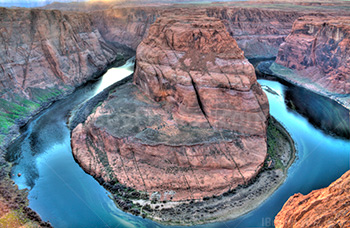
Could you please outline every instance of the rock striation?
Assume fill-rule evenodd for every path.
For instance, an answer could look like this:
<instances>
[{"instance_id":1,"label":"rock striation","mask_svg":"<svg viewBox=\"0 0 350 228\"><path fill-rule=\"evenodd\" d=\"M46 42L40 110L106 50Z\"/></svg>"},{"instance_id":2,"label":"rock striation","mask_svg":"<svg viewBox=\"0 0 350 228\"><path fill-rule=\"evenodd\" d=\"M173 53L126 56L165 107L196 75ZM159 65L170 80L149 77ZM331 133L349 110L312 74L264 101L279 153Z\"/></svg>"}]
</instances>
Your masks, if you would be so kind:
<instances>
[{"instance_id":1,"label":"rock striation","mask_svg":"<svg viewBox=\"0 0 350 228\"><path fill-rule=\"evenodd\" d=\"M128 187L147 192L150 199L182 201L180 200L195 199L221 194L240 185L246 184L257 175L263 164L266 156L266 131L269 112L268 100L257 82L253 66L247 61L233 38L229 36L223 23L217 19L195 14L184 15L181 11L177 14L167 14L159 18L150 28L148 36L142 41L137 50L134 85L126 84L110 94L109 98L90 115L84 124L80 124L73 130L72 137L73 154L84 170L97 178L101 178L106 182L118 182Z\"/></svg>"},{"instance_id":2,"label":"rock striation","mask_svg":"<svg viewBox=\"0 0 350 228\"><path fill-rule=\"evenodd\" d=\"M339 94L350 94L350 61L349 57L350 53L349 47L350 37L350 16L332 16L323 14L315 16L308 16L302 17L295 21L291 34L286 38L286 42L281 45L276 61L279 64L293 70L302 77L309 80L309 83L313 83L317 86L326 91Z\"/></svg>"},{"instance_id":3,"label":"rock striation","mask_svg":"<svg viewBox=\"0 0 350 228\"><path fill-rule=\"evenodd\" d=\"M248 134L264 135L266 131L266 118L268 114L268 102L265 95L257 83L254 68L243 55L243 51L238 47L236 42L225 30L223 23L216 18L204 17L200 14L181 18L168 16L157 20L150 29L148 37L144 39L138 47L136 56L137 62L134 78L135 84L150 97L158 102L163 100L174 106L173 111L173 118L179 123L189 123L193 126L208 126L217 129L228 129Z\"/></svg>"},{"instance_id":4,"label":"rock striation","mask_svg":"<svg viewBox=\"0 0 350 228\"><path fill-rule=\"evenodd\" d=\"M122 57L123 50L119 50L106 42L101 36L98 30L93 27L89 15L82 13L63 13L57 10L21 9L14 9L0 8L0 84L0 143L5 143L13 137L4 138L3 134L9 135L18 133L17 126L23 124L27 119L38 111L43 105L72 90L76 87L98 75L105 69L107 65Z\"/></svg>"},{"instance_id":5,"label":"rock striation","mask_svg":"<svg viewBox=\"0 0 350 228\"><path fill-rule=\"evenodd\" d=\"M180 10L189 12L202 13L210 17L218 18L223 21L229 34L236 39L238 45L244 52L246 58L265 58L276 57L280 45L291 31L293 23L297 18L308 12L299 12L292 9L284 10L233 7L223 6L213 7L212 4L197 8L187 7L169 7L165 6L159 7L141 7L125 8L115 7L111 9L90 12L94 24L106 41L113 43L117 43L125 45L135 50L142 40L147 34L150 26L162 13Z\"/></svg>"},{"instance_id":6,"label":"rock striation","mask_svg":"<svg viewBox=\"0 0 350 228\"><path fill-rule=\"evenodd\" d=\"M246 58L269 58L276 57L280 46L291 31L293 23L297 18L308 13L304 11L296 11L292 9L284 10L253 8L225 7L208 7L206 10L208 16L215 17L222 20L231 36L235 38L239 47L244 51Z\"/></svg>"},{"instance_id":7,"label":"rock striation","mask_svg":"<svg viewBox=\"0 0 350 228\"><path fill-rule=\"evenodd\" d=\"M275 218L275 224L276 228L305 227L350 227L350 216L349 212L350 206L350 171L347 171L344 175L334 182L328 187L321 189L312 191L312 192L305 196L299 193L289 198L289 199Z\"/></svg>"}]
</instances>

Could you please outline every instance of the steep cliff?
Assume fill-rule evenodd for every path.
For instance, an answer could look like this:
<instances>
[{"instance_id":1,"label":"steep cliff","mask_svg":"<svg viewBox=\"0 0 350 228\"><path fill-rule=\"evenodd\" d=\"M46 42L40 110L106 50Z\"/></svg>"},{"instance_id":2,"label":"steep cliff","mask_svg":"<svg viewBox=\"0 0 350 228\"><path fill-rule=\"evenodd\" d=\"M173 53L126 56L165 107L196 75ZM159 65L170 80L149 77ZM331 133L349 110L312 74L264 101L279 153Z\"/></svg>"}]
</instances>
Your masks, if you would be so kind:
<instances>
[{"instance_id":1,"label":"steep cliff","mask_svg":"<svg viewBox=\"0 0 350 228\"><path fill-rule=\"evenodd\" d=\"M323 89L332 93L345 94L350 93L350 40L350 16L328 16L323 14L316 16L308 16L302 17L295 21L291 34L287 37L286 42L281 45L276 61L276 63L291 69L304 78L309 79L309 83L314 83Z\"/></svg>"},{"instance_id":2,"label":"steep cliff","mask_svg":"<svg viewBox=\"0 0 350 228\"><path fill-rule=\"evenodd\" d=\"M90 13L95 27L100 31L105 40L111 43L115 44L124 45L131 48L135 50L142 40L147 33L150 26L164 9L159 7L143 7L127 8L115 7L115 8L106 10L96 11Z\"/></svg>"},{"instance_id":3,"label":"steep cliff","mask_svg":"<svg viewBox=\"0 0 350 228\"><path fill-rule=\"evenodd\" d=\"M275 224L276 228L307 227L350 227L350 212L349 214L350 206L350 170L344 174L344 175L334 182L329 187L322 189L313 191L305 196L299 193L289 198L289 199L275 218Z\"/></svg>"},{"instance_id":4,"label":"steep cliff","mask_svg":"<svg viewBox=\"0 0 350 228\"><path fill-rule=\"evenodd\" d=\"M207 9L207 15L221 19L225 24L230 35L234 37L239 47L244 51L245 57L250 58L260 58L258 57L267 58L274 57L277 55L280 44L284 42L286 37L291 31L293 22L299 17L305 14L307 12L299 11L299 12L292 9L288 10L286 9L282 10L270 9L248 8L211 7Z\"/></svg>"},{"instance_id":5,"label":"steep cliff","mask_svg":"<svg viewBox=\"0 0 350 228\"><path fill-rule=\"evenodd\" d=\"M114 92L88 119L84 124L79 124L72 134L73 155L85 170L96 177L101 177L106 181L118 181L123 185L147 192L151 198L162 200L174 200L199 199L207 196L218 195L247 182L257 175L263 164L266 156L266 129L269 110L267 98L257 82L252 65L244 58L243 53L237 46L235 41L228 33L220 20L201 15L179 16L183 14L180 10L179 15L167 14L157 20L151 27L148 35L137 48L137 63L134 79L136 86L126 85Z\"/></svg>"},{"instance_id":6,"label":"steep cliff","mask_svg":"<svg viewBox=\"0 0 350 228\"><path fill-rule=\"evenodd\" d=\"M101 36L98 30L92 27L92 22L88 14L80 13L73 13L69 14L58 11L52 11L33 9L12 9L0 8L0 89L1 93L0 102L1 143L5 143L17 133L17 125L21 124L44 104L72 90L77 86L98 75L111 63L123 55L115 48L107 44Z\"/></svg>"},{"instance_id":7,"label":"steep cliff","mask_svg":"<svg viewBox=\"0 0 350 228\"><path fill-rule=\"evenodd\" d=\"M211 4L199 7L183 6L182 8L178 7L146 7L124 8L116 7L112 9L91 12L94 23L101 33L105 40L116 43L123 44L131 48L136 49L138 45L147 34L149 27L161 13L175 11L180 9L184 11L207 14L207 16L219 18L223 21L230 35L236 39L239 47L243 50L247 58L255 58L262 57L267 58L276 56L280 45L291 31L293 21L300 16L305 14L305 12L298 12L292 9L288 10L280 10L249 8L226 7L222 6L214 8Z\"/></svg>"}]
</instances>

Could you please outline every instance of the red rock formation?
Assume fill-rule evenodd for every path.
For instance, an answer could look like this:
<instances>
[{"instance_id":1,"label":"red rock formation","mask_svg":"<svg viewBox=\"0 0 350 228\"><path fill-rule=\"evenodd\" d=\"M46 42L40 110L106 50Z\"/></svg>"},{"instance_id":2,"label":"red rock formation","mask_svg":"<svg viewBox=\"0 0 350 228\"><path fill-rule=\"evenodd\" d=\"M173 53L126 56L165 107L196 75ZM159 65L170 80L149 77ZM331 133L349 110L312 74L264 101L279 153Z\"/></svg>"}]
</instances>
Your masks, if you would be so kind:
<instances>
[{"instance_id":1,"label":"red rock formation","mask_svg":"<svg viewBox=\"0 0 350 228\"><path fill-rule=\"evenodd\" d=\"M145 7L141 8L137 7L133 8L126 8L116 7L116 8L100 11L91 12L91 17L94 23L94 25L101 33L105 40L112 43L126 45L126 46L135 50L144 37L147 33L149 27L164 9L157 7Z\"/></svg>"},{"instance_id":2,"label":"red rock formation","mask_svg":"<svg viewBox=\"0 0 350 228\"><path fill-rule=\"evenodd\" d=\"M295 21L292 32L287 38L285 43L281 44L276 63L295 70L300 75L308 79L322 88L333 93L346 94L350 94L350 58L349 60L350 51L349 47L350 43L350 16L326 16L321 14L316 16L308 16L302 17Z\"/></svg>"},{"instance_id":3,"label":"red rock formation","mask_svg":"<svg viewBox=\"0 0 350 228\"><path fill-rule=\"evenodd\" d=\"M234 37L238 45L244 52L247 58L251 58L264 57L262 58L274 57L277 55L280 44L283 43L288 34L291 32L293 22L299 17L307 13L303 11L297 11L287 8L283 10L270 9L248 8L216 7L209 7L207 10L207 15L221 19L224 23L230 35Z\"/></svg>"},{"instance_id":4,"label":"red rock formation","mask_svg":"<svg viewBox=\"0 0 350 228\"><path fill-rule=\"evenodd\" d=\"M57 10L21 9L12 9L0 8L0 109L0 145L8 143L18 134L18 125L22 124L40 109L42 105L55 99L65 93L70 92L76 87L98 75L123 52L108 44L101 36L98 30L92 27L92 22L89 15L85 13L63 13Z\"/></svg>"},{"instance_id":5,"label":"red rock formation","mask_svg":"<svg viewBox=\"0 0 350 228\"><path fill-rule=\"evenodd\" d=\"M3 92L2 97L7 96L5 91L12 92L22 92L28 97L32 96L27 88L47 88L62 84L67 86L81 84L94 74L104 69L106 65L115 59L115 53L104 41L98 31L91 27L91 22L88 15L76 13L72 14L64 14L59 11L49 11L34 9L30 10L1 8L0 28L1 32L0 43L1 49L0 58L0 75L1 79L0 90Z\"/></svg>"},{"instance_id":6,"label":"red rock formation","mask_svg":"<svg viewBox=\"0 0 350 228\"><path fill-rule=\"evenodd\" d=\"M262 166L266 156L266 121L269 115L268 101L257 82L252 65L244 58L243 53L237 46L235 41L226 31L225 27L218 19L195 15L187 16L167 15L159 19L151 26L149 34L137 49L137 63L134 80L138 87L126 85L115 92L91 115L85 123L78 125L72 134L72 142L73 154L84 170L96 177L101 177L106 181L117 180L123 184L146 192L163 200L174 200L197 199L207 196L218 195L247 182L257 174Z\"/></svg>"},{"instance_id":7,"label":"red rock formation","mask_svg":"<svg viewBox=\"0 0 350 228\"><path fill-rule=\"evenodd\" d=\"M173 114L176 121L189 123L195 126L211 126L218 129L228 129L245 133L263 135L266 131L266 116L268 116L268 104L267 99L257 83L254 68L244 57L243 53L235 41L225 30L223 23L215 18L205 17L200 14L180 17L182 18L167 16L157 20L150 29L148 37L144 39L137 49L137 64L134 79L135 83L146 93L156 101L166 100L174 105Z\"/></svg>"},{"instance_id":8,"label":"red rock formation","mask_svg":"<svg viewBox=\"0 0 350 228\"><path fill-rule=\"evenodd\" d=\"M313 191L307 195L297 194L289 198L289 199L275 218L275 224L276 228L308 227L350 227L350 212L349 214L350 206L350 170L341 177L330 185L330 186L323 189Z\"/></svg>"},{"instance_id":9,"label":"red rock formation","mask_svg":"<svg viewBox=\"0 0 350 228\"><path fill-rule=\"evenodd\" d=\"M280 45L291 31L293 21L300 16L305 14L305 12L297 12L293 9L280 11L280 10L249 8L225 7L214 7L210 5L200 7L192 8L183 7L182 10L187 10L191 12L204 13L211 17L215 17L221 19L224 23L228 32L237 40L238 46L244 51L246 58L263 57L276 57ZM117 7L107 10L91 12L94 23L101 33L105 40L115 43L123 44L136 50L137 47L147 33L149 27L162 12L179 10L179 8L162 6L163 7L145 7L125 8Z\"/></svg>"}]
</instances>

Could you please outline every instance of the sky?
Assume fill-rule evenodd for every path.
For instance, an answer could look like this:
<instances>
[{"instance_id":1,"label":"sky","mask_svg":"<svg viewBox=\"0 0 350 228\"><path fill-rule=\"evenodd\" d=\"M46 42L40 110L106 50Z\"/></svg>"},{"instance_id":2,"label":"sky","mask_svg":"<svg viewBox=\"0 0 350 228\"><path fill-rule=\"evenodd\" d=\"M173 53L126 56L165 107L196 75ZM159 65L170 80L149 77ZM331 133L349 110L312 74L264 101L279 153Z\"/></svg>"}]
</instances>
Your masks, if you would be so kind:
<instances>
[{"instance_id":1,"label":"sky","mask_svg":"<svg viewBox=\"0 0 350 228\"><path fill-rule=\"evenodd\" d=\"M38 7L43 6L49 4L53 2L77 2L90 1L88 0L0 0L0 6L7 7L15 6L24 7Z\"/></svg>"}]
</instances>

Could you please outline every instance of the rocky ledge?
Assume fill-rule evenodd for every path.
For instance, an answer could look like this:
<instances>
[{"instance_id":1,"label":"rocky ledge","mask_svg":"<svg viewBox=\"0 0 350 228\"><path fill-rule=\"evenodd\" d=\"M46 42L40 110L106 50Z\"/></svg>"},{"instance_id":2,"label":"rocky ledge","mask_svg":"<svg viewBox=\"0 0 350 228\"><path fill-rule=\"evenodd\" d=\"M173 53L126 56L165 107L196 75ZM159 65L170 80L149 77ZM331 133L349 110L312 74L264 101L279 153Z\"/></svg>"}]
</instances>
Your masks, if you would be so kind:
<instances>
[{"instance_id":1,"label":"rocky ledge","mask_svg":"<svg viewBox=\"0 0 350 228\"><path fill-rule=\"evenodd\" d=\"M272 73L285 79L291 82L302 86L313 91L331 98L340 103L347 108L350 109L350 64L349 57L350 27L350 16L333 16L320 14L316 16L308 16L302 17L294 22L291 34L286 38L286 42L281 45L278 54L276 61L269 68Z\"/></svg>"},{"instance_id":2,"label":"rocky ledge","mask_svg":"<svg viewBox=\"0 0 350 228\"><path fill-rule=\"evenodd\" d=\"M319 190L315 190L305 196L299 193L289 198L289 199L275 218L275 224L276 228L303 227L350 227L350 216L349 212L350 208L350 170L344 174L344 175L334 182L328 187Z\"/></svg>"},{"instance_id":3,"label":"rocky ledge","mask_svg":"<svg viewBox=\"0 0 350 228\"><path fill-rule=\"evenodd\" d=\"M137 49L136 66L134 77L134 85L128 84L119 88L89 116L84 124L80 124L72 131L72 142L73 154L85 171L106 182L119 183L130 188L143 191L147 199L154 200L178 201L192 199L201 199L205 197L222 194L248 182L258 174L264 163L267 153L266 132L269 113L268 99L257 82L253 66L247 61L233 38L229 36L222 22L218 19L197 15L182 16L178 15L174 14L162 16L151 26L148 37L144 39Z\"/></svg>"}]
</instances>

